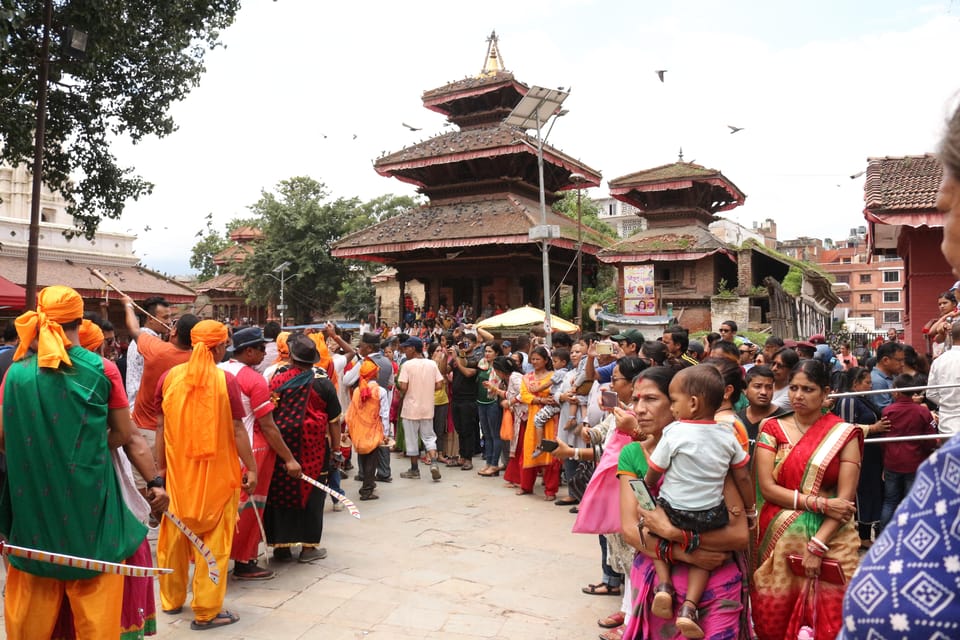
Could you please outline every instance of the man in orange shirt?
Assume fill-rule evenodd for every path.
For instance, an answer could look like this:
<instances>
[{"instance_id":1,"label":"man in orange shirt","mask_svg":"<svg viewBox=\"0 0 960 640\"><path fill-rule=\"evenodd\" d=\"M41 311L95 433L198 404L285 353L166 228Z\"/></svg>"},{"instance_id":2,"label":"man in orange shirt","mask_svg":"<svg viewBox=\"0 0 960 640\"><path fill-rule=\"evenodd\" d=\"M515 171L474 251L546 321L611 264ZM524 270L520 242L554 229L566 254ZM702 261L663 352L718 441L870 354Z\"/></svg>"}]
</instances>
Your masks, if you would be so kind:
<instances>
[{"instance_id":1,"label":"man in orange shirt","mask_svg":"<svg viewBox=\"0 0 960 640\"><path fill-rule=\"evenodd\" d=\"M244 415L240 389L234 376L215 365L225 357L228 339L227 326L212 320L196 323L190 334L193 346L189 361L174 367L163 376L157 396L161 409L157 431L158 465L165 474L171 512L199 537L214 556L221 576L226 575L238 514L239 488L252 495L257 485L257 466L242 419ZM178 614L186 601L190 559L196 561L192 585L194 620L190 627L196 631L231 624L239 620L237 615L222 609L226 590L226 579L214 584L209 578L209 566L170 519L164 518L160 526L157 550L158 565L174 569L174 573L160 576L160 595L163 611ZM242 474L238 455L247 470Z\"/></svg>"},{"instance_id":2,"label":"man in orange shirt","mask_svg":"<svg viewBox=\"0 0 960 640\"><path fill-rule=\"evenodd\" d=\"M131 339L137 342L138 352L143 358L144 363L140 386L133 408L132 417L133 421L145 438L151 450L155 450L157 422L160 407L156 399L157 384L162 375L176 365L187 362L191 355L191 331L198 321L197 317L191 314L186 314L179 318L170 336L170 342L166 342L152 333L141 329L135 311L132 299L126 296L120 299L124 303L126 325ZM135 477L138 489L144 489L148 480L143 478L137 473Z\"/></svg>"}]
</instances>

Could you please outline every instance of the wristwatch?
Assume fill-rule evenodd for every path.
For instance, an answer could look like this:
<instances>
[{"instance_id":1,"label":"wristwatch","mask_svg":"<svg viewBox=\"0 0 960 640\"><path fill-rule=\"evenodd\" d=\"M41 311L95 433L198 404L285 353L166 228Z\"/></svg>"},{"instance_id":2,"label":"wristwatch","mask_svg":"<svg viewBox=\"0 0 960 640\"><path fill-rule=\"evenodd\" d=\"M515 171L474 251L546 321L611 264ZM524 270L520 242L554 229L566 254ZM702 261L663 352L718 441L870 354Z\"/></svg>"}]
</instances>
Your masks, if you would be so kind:
<instances>
[{"instance_id":1,"label":"wristwatch","mask_svg":"<svg viewBox=\"0 0 960 640\"><path fill-rule=\"evenodd\" d=\"M157 476L145 484L148 489L153 488L165 488L165 478L162 476Z\"/></svg>"}]
</instances>

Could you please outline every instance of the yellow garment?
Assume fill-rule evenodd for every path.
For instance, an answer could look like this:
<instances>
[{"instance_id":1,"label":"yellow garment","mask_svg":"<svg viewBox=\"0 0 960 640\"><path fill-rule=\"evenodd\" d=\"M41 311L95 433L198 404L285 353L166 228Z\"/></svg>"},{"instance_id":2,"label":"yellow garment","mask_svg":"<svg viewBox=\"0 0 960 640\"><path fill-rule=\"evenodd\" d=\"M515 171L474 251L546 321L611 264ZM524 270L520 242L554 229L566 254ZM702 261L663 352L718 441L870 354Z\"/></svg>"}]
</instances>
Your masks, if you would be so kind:
<instances>
[{"instance_id":1,"label":"yellow garment","mask_svg":"<svg viewBox=\"0 0 960 640\"><path fill-rule=\"evenodd\" d=\"M85 349L96 352L100 347L104 340L104 336L100 327L88 319L84 319L81 323L79 330L80 344Z\"/></svg>"},{"instance_id":2,"label":"yellow garment","mask_svg":"<svg viewBox=\"0 0 960 640\"><path fill-rule=\"evenodd\" d=\"M383 439L383 423L380 416L380 396L382 389L374 382L370 382L367 386L361 367L361 380L365 386L367 396L364 400L360 387L354 390L351 402L347 410L345 420L348 425L353 446L359 454L368 454L375 450L381 443ZM373 377L376 376L377 366L371 362L374 369Z\"/></svg>"},{"instance_id":3,"label":"yellow garment","mask_svg":"<svg viewBox=\"0 0 960 640\"><path fill-rule=\"evenodd\" d=\"M46 368L58 368L61 362L72 365L66 350L71 345L60 324L79 320L83 314L83 300L74 289L64 286L52 286L43 289L38 296L36 311L28 311L20 315L15 322L16 330L20 340L13 357L13 361L18 361L26 355L33 341L37 339L38 366Z\"/></svg>"},{"instance_id":4,"label":"yellow garment","mask_svg":"<svg viewBox=\"0 0 960 640\"><path fill-rule=\"evenodd\" d=\"M277 349L277 358L274 362L274 364L288 361L290 358L288 343L291 332L281 332L276 339Z\"/></svg>"},{"instance_id":5,"label":"yellow garment","mask_svg":"<svg viewBox=\"0 0 960 640\"><path fill-rule=\"evenodd\" d=\"M370 391L368 387L369 382L377 377L379 370L379 366L369 358L364 358L359 373L358 389L361 401L366 401L370 396Z\"/></svg>"},{"instance_id":6,"label":"yellow garment","mask_svg":"<svg viewBox=\"0 0 960 640\"><path fill-rule=\"evenodd\" d=\"M196 324L191 331L192 353L186 365L186 373L183 379L183 386L173 390L178 395L182 394L182 409L186 423L192 425L194 433L186 448L182 453L193 459L208 459L214 456L217 446L217 389L223 377L219 372L210 350L228 339L228 330L224 324L211 320L205 320ZM225 396L225 385L223 391Z\"/></svg>"},{"instance_id":7,"label":"yellow garment","mask_svg":"<svg viewBox=\"0 0 960 640\"><path fill-rule=\"evenodd\" d=\"M552 455L545 452L534 458L531 454L536 444L536 435L535 419L537 410L541 409L543 405L532 404L534 399L550 397L550 385L548 384L538 392L534 393L529 390L528 385L535 382L537 387L549 381L553 371L546 371L544 375L537 379L534 373L526 374L523 378L520 389L519 401L529 406L527 422L524 438L523 468L529 468L549 465L555 459ZM556 440L559 415L554 415L544 426L542 439Z\"/></svg>"},{"instance_id":8,"label":"yellow garment","mask_svg":"<svg viewBox=\"0 0 960 640\"><path fill-rule=\"evenodd\" d=\"M188 539L168 518L162 518L157 547L157 565L174 569L173 574L164 574L159 577L161 606L163 610L172 610L182 606L186 601L190 564L192 559L195 565L192 584L193 598L191 605L196 620L203 622L212 620L222 609L228 581L228 564L235 531L238 512L239 491L234 491L228 502L222 506L218 519L208 528L201 530L191 527L213 554L220 572L219 584L214 584L208 577L209 568L205 560Z\"/></svg>"},{"instance_id":9,"label":"yellow garment","mask_svg":"<svg viewBox=\"0 0 960 640\"><path fill-rule=\"evenodd\" d=\"M88 579L60 580L35 576L8 565L4 601L7 640L32 640L51 637L59 617L63 598L69 599L77 640L100 640L104 638L116 638L120 624L123 596L123 575L103 574Z\"/></svg>"},{"instance_id":10,"label":"yellow garment","mask_svg":"<svg viewBox=\"0 0 960 640\"><path fill-rule=\"evenodd\" d=\"M197 401L198 390L188 391L185 380L188 374L190 363L184 363L171 369L164 381L162 409L164 419L163 441L167 471L166 479L171 512L178 516L192 530L199 534L212 528L219 520L225 504L241 485L241 474L229 398L226 385L225 372L215 368L211 386L203 391L211 396L207 400L213 409L208 426L214 443L214 455L203 458L192 457L185 452L191 451L200 425L193 421L190 405Z\"/></svg>"}]
</instances>

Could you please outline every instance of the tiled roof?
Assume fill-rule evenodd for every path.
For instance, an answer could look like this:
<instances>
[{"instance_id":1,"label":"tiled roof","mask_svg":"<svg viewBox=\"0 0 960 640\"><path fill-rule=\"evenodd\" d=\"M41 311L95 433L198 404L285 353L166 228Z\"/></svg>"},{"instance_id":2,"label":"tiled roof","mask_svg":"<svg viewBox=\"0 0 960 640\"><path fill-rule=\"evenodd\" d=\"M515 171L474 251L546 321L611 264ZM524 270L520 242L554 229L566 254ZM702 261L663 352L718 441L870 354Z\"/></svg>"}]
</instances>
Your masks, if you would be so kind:
<instances>
[{"instance_id":1,"label":"tiled roof","mask_svg":"<svg viewBox=\"0 0 960 640\"><path fill-rule=\"evenodd\" d=\"M248 243L242 244L232 244L214 256L213 262L218 265L222 265L233 262L239 263L245 261L248 256L253 254L253 249Z\"/></svg>"},{"instance_id":2,"label":"tiled roof","mask_svg":"<svg viewBox=\"0 0 960 640\"><path fill-rule=\"evenodd\" d=\"M494 126L448 132L377 159L373 167L382 175L389 176L391 172L414 164L417 166L438 165L464 161L463 154L504 155L508 153L535 153L527 144L536 148L536 140L522 131L501 123ZM549 145L544 145L544 155L549 163L552 156L556 162L570 166L599 184L600 173Z\"/></svg>"},{"instance_id":3,"label":"tiled roof","mask_svg":"<svg viewBox=\"0 0 960 640\"><path fill-rule=\"evenodd\" d=\"M639 255L680 253L685 254L697 253L704 254L719 251L732 251L731 247L712 234L709 230L699 225L686 225L676 227L647 229L625 239L599 252L600 258L622 255Z\"/></svg>"},{"instance_id":4,"label":"tiled roof","mask_svg":"<svg viewBox=\"0 0 960 640\"><path fill-rule=\"evenodd\" d=\"M211 291L236 292L243 292L244 284L243 277L234 273L226 272L218 275L210 279L196 285L196 291L199 293L207 293Z\"/></svg>"},{"instance_id":5,"label":"tiled roof","mask_svg":"<svg viewBox=\"0 0 960 640\"><path fill-rule=\"evenodd\" d=\"M508 71L502 71L497 73L485 76L475 77L468 77L447 84L437 88L425 91L422 95L423 100L426 101L444 95L477 88L489 85L494 85L504 83L510 83L515 81L513 73Z\"/></svg>"},{"instance_id":6,"label":"tiled roof","mask_svg":"<svg viewBox=\"0 0 960 640\"><path fill-rule=\"evenodd\" d=\"M184 284L146 268L138 266L105 266L98 264L83 264L73 260L59 259L55 260L41 258L38 262L38 288L54 285L64 285L74 288L86 297L107 289L106 285L91 273L90 269L97 269L116 286L136 300L141 300L151 296L161 295L173 302L192 302L196 296L196 292ZM0 256L0 274L18 284L25 285L26 275L25 261L21 257L11 256ZM115 293L111 292L110 296L115 297Z\"/></svg>"},{"instance_id":7,"label":"tiled roof","mask_svg":"<svg viewBox=\"0 0 960 640\"><path fill-rule=\"evenodd\" d=\"M941 164L932 153L919 156L869 158L864 189L864 197L867 209L876 210L903 210L934 209L937 194L943 173Z\"/></svg>"},{"instance_id":8,"label":"tiled roof","mask_svg":"<svg viewBox=\"0 0 960 640\"><path fill-rule=\"evenodd\" d=\"M257 228L249 226L243 226L236 229L229 234L229 238L235 242L247 241L260 238L264 235L261 230Z\"/></svg>"},{"instance_id":9,"label":"tiled roof","mask_svg":"<svg viewBox=\"0 0 960 640\"><path fill-rule=\"evenodd\" d=\"M404 252L424 248L460 247L488 244L532 244L527 237L529 229L540 222L539 203L513 194L498 194L467 197L457 202L444 202L429 204L410 210L343 238L335 244L333 255L357 255L357 249L369 250L362 252L370 255ZM577 222L547 209L547 224L560 226L562 239L577 241ZM588 227L583 228L585 252L591 253L608 242L604 235Z\"/></svg>"},{"instance_id":10,"label":"tiled roof","mask_svg":"<svg viewBox=\"0 0 960 640\"><path fill-rule=\"evenodd\" d=\"M618 187L641 183L648 183L686 179L708 178L722 176L720 172L714 169L710 169L693 163L681 162L674 163L632 173L610 180L608 184L612 187Z\"/></svg>"}]
</instances>

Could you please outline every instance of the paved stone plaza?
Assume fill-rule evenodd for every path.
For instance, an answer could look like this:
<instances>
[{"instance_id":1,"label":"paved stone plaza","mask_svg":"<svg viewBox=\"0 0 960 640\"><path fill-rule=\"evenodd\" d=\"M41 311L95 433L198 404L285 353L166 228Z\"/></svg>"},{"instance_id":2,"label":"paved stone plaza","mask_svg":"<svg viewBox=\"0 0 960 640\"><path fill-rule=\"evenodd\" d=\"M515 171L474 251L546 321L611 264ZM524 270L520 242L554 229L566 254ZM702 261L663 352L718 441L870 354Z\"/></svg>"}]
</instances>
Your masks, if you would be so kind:
<instances>
[{"instance_id":1,"label":"paved stone plaza","mask_svg":"<svg viewBox=\"0 0 960 640\"><path fill-rule=\"evenodd\" d=\"M363 517L357 521L345 511L333 513L327 502L323 542L329 552L327 558L309 565L270 562L278 577L264 582L239 582L230 578L225 606L241 616L240 623L212 632L211 638L243 640L321 640L506 639L510 640L596 638L600 630L595 620L616 611L620 598L582 595L581 586L601 581L597 536L570 534L574 517L566 508L543 501L541 486L533 496L517 496L498 478L480 478L475 471L442 468L443 480L434 484L422 464L423 480L404 480L399 477L408 462L393 455L393 484L378 483L379 501L358 501L359 481L343 480L344 492L357 503ZM187 606L178 617L158 613L159 639L196 638Z\"/></svg>"}]
</instances>

